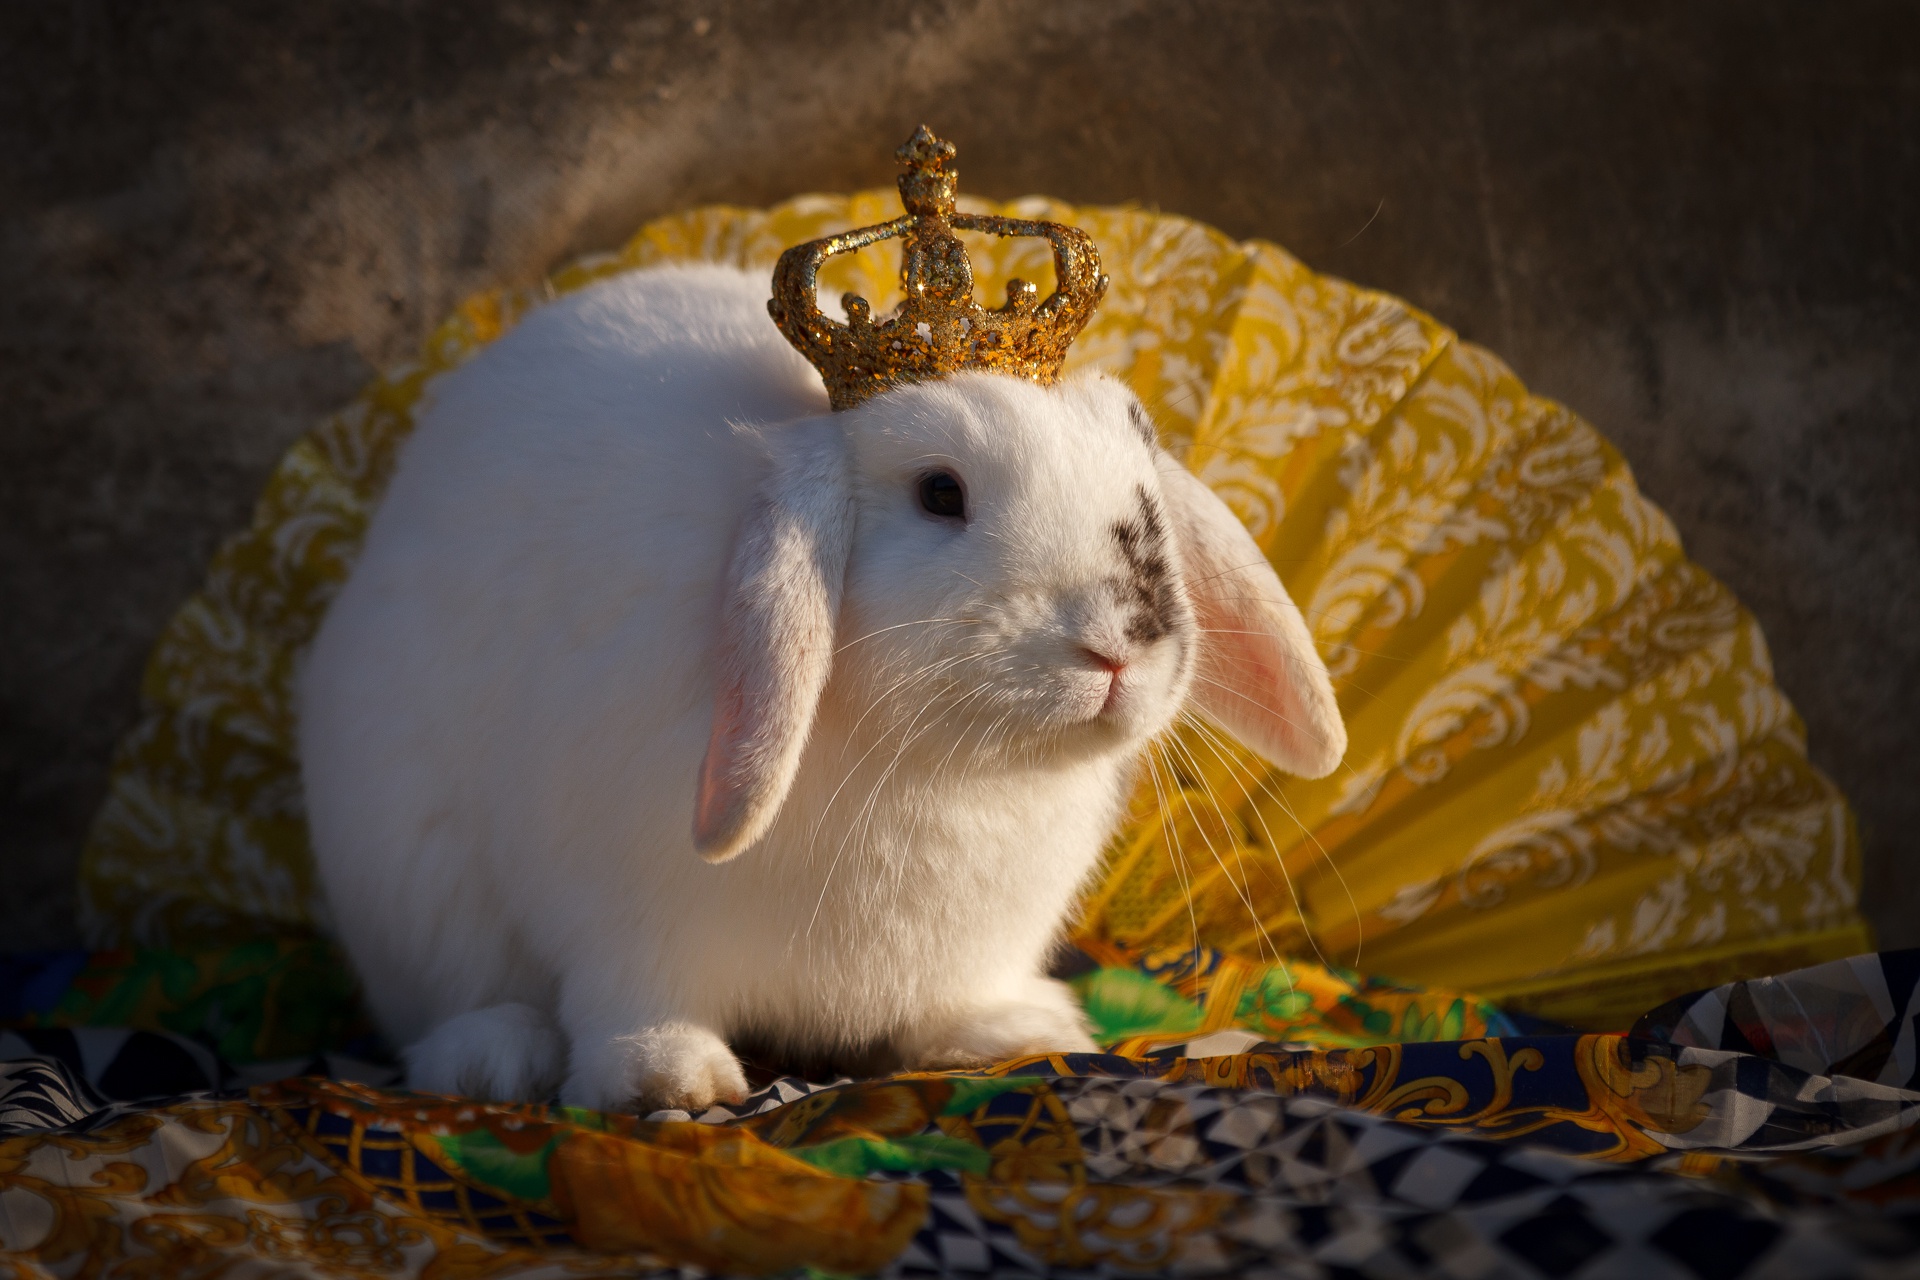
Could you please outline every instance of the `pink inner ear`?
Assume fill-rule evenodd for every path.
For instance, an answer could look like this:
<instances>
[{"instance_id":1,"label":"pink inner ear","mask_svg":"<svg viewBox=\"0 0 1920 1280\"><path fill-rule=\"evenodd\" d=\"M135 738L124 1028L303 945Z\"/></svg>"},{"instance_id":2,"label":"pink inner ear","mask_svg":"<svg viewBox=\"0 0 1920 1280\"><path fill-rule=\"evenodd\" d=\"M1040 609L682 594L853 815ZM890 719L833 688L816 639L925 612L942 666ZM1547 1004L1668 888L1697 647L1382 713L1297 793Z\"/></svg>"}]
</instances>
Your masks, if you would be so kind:
<instances>
[{"instance_id":1,"label":"pink inner ear","mask_svg":"<svg viewBox=\"0 0 1920 1280\"><path fill-rule=\"evenodd\" d=\"M739 774L738 759L746 735L744 695L737 681L728 679L716 697L715 720L697 784L694 821L695 846L703 851L714 848L738 822L741 794L736 780Z\"/></svg>"},{"instance_id":2,"label":"pink inner ear","mask_svg":"<svg viewBox=\"0 0 1920 1280\"><path fill-rule=\"evenodd\" d=\"M1261 551L1228 507L1191 473L1169 458L1162 468L1163 490L1179 534L1189 593L1202 634L1193 698L1204 711L1248 746L1282 769L1310 779L1325 776L1337 766L1346 749L1346 736L1328 676L1300 614Z\"/></svg>"},{"instance_id":3,"label":"pink inner ear","mask_svg":"<svg viewBox=\"0 0 1920 1280\"><path fill-rule=\"evenodd\" d=\"M1195 599L1197 619L1204 630L1196 702L1249 746L1287 771L1315 778L1330 771L1344 749L1344 733L1327 723L1326 708L1316 706L1311 694L1315 683L1328 680L1317 659L1304 665L1282 637L1286 619L1273 616L1278 610L1232 607L1203 595Z\"/></svg>"},{"instance_id":4,"label":"pink inner ear","mask_svg":"<svg viewBox=\"0 0 1920 1280\"><path fill-rule=\"evenodd\" d=\"M756 842L773 822L794 779L832 663L834 630L853 523L840 436L831 421L816 420L782 429L765 489L745 520L728 570L717 645L714 720L695 789L692 833L697 851L709 862L726 862Z\"/></svg>"}]
</instances>

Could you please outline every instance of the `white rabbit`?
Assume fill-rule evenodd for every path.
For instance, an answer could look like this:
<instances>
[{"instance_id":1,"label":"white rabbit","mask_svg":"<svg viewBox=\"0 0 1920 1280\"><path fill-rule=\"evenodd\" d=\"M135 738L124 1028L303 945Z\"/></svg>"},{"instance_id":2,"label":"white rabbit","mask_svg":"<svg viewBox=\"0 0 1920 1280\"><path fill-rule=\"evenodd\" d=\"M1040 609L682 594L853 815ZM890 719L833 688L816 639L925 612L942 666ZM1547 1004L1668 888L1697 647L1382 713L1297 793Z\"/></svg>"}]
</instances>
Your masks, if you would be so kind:
<instances>
[{"instance_id":1,"label":"white rabbit","mask_svg":"<svg viewBox=\"0 0 1920 1280\"><path fill-rule=\"evenodd\" d=\"M1117 820L1144 744L1192 702L1283 769L1321 777L1338 763L1346 741L1327 677L1294 604L1231 511L1156 444L1144 410L1120 382L1094 375L1047 387L982 373L899 389L831 414L815 372L767 319L767 278L703 266L634 272L552 303L439 382L302 673L299 741L318 871L376 1017L405 1052L413 1087L506 1100L549 1095L586 1107L699 1107L747 1088L728 1037L798 1053L873 1052L919 1069L1094 1047L1070 992L1043 972L1067 913Z\"/></svg>"}]
</instances>

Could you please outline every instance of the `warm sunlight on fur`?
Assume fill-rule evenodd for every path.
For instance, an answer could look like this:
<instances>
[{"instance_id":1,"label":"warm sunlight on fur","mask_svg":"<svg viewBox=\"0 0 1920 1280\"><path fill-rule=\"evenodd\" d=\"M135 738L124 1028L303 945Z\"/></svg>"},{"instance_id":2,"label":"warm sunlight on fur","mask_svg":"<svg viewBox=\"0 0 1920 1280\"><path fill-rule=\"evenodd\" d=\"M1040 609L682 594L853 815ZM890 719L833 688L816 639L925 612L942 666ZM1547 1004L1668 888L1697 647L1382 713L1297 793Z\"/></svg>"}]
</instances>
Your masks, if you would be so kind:
<instances>
[{"instance_id":1,"label":"warm sunlight on fur","mask_svg":"<svg viewBox=\"0 0 1920 1280\"><path fill-rule=\"evenodd\" d=\"M1345 732L1305 624L1251 538L1223 503L1159 447L1138 400L1117 380L1084 376L1050 388L985 373L904 388L831 415L810 369L765 320L765 278L713 267L642 271L555 301L440 382L314 647L301 691L300 742L318 869L382 1027L408 1050L415 1086L500 1097L560 1096L585 1107L699 1106L745 1089L728 1038L819 1054L884 1049L906 1066L950 1066L1027 1052L1092 1048L1081 1012L1045 962L1124 807L1146 746L1182 718L1216 724L1284 770L1320 777L1341 760Z\"/></svg>"}]
</instances>

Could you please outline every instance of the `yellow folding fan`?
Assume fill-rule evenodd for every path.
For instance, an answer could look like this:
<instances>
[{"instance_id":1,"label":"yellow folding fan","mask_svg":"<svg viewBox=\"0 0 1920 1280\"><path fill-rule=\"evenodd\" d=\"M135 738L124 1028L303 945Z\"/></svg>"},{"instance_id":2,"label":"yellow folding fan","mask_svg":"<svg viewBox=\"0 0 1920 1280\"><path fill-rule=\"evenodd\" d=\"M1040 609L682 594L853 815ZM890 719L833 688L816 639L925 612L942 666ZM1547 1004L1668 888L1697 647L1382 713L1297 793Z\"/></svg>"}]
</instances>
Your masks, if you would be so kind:
<instances>
[{"instance_id":1,"label":"yellow folding fan","mask_svg":"<svg viewBox=\"0 0 1920 1280\"><path fill-rule=\"evenodd\" d=\"M1180 217L1030 199L968 210L1067 222L1092 234L1113 284L1066 366L1103 368L1129 381L1154 413L1166 444L1238 511L1304 611L1336 681L1352 744L1344 767L1321 782L1284 778L1217 733L1188 727L1159 747L1077 927L1085 941L1134 949L1207 945L1249 957L1298 954L1394 978L1460 989L1575 1024L1616 1024L1679 990L1872 949L1856 905L1859 849L1846 801L1805 758L1800 722L1775 684L1759 627L1724 587L1685 557L1672 527L1599 433L1562 407L1530 395L1501 362L1395 298L1313 273L1273 244L1235 241ZM292 721L291 673L353 557L425 386L548 298L654 262L708 260L768 269L787 245L895 216L889 191L800 198L765 211L712 207L648 223L621 252L569 265L537 288L480 294L433 334L418 364L392 372L295 445L272 477L250 528L232 539L161 638L145 675L143 718L123 741L82 864L83 923L94 945L165 945L327 926L307 850ZM998 299L1013 275L1045 285L1052 272L1046 243L965 235L982 297ZM880 311L900 296L893 250L878 245L821 272L826 287L857 290Z\"/></svg>"}]
</instances>

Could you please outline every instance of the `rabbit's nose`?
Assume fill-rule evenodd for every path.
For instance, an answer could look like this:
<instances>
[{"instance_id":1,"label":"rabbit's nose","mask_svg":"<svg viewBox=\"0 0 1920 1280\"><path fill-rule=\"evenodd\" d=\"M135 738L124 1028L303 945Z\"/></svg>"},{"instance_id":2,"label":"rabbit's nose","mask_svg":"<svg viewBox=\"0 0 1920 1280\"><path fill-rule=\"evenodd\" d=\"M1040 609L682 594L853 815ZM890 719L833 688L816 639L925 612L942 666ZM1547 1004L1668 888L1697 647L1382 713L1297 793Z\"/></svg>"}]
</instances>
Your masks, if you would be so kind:
<instances>
[{"instance_id":1,"label":"rabbit's nose","mask_svg":"<svg viewBox=\"0 0 1920 1280\"><path fill-rule=\"evenodd\" d=\"M1115 676L1123 672L1127 664L1125 659L1112 656L1094 648L1082 646L1080 651L1097 666Z\"/></svg>"}]
</instances>

